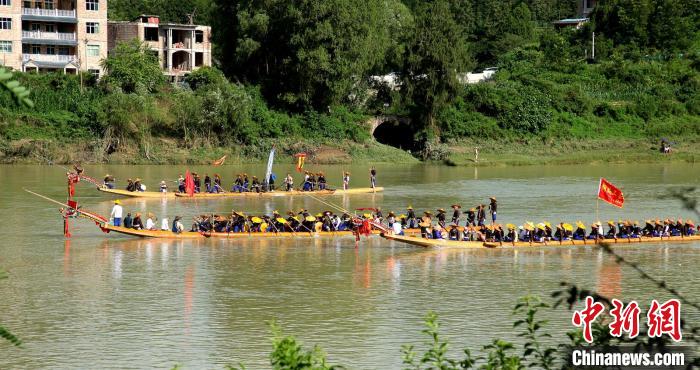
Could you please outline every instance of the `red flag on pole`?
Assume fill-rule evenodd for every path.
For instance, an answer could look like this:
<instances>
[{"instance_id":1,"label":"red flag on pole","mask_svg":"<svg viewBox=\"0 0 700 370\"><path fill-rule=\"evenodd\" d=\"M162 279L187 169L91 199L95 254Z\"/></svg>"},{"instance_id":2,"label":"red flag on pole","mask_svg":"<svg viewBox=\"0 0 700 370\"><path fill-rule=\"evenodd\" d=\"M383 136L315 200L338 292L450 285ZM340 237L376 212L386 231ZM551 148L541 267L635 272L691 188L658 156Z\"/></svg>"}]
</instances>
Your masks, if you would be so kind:
<instances>
[{"instance_id":1,"label":"red flag on pole","mask_svg":"<svg viewBox=\"0 0 700 370\"><path fill-rule=\"evenodd\" d=\"M187 196L193 197L195 189L194 180L192 175L189 170L186 171L185 184L185 192L189 195Z\"/></svg>"},{"instance_id":2,"label":"red flag on pole","mask_svg":"<svg viewBox=\"0 0 700 370\"><path fill-rule=\"evenodd\" d=\"M624 203L624 196L621 190L615 186L605 179L601 178L599 183L598 198L607 202L617 207L622 208Z\"/></svg>"}]
</instances>

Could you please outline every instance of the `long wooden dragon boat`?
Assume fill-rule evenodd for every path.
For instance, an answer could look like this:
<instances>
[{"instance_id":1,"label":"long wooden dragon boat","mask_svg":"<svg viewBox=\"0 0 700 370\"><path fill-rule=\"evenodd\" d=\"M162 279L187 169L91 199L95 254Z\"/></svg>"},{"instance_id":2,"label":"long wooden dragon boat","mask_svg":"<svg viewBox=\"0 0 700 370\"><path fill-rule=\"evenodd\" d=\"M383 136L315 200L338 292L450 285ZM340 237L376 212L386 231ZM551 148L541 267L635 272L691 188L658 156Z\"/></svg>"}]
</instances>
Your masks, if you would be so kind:
<instances>
[{"instance_id":1,"label":"long wooden dragon boat","mask_svg":"<svg viewBox=\"0 0 700 370\"><path fill-rule=\"evenodd\" d=\"M608 244L617 245L630 245L644 243L675 243L700 241L700 236L645 237L637 238L604 239L594 240L574 240L539 242L502 242L461 241L442 239L430 239L414 236L403 236L388 234L381 234L384 238L412 245L426 248L435 247L450 247L471 249L475 248L520 247L539 247L543 246L552 247L558 247L579 246Z\"/></svg>"},{"instance_id":2,"label":"long wooden dragon boat","mask_svg":"<svg viewBox=\"0 0 700 370\"><path fill-rule=\"evenodd\" d=\"M147 238L178 239L203 239L207 238L228 239L258 239L281 238L334 238L354 236L353 231L342 231L328 232L324 231L304 232L241 232L237 233L215 232L195 232L187 231L179 233L175 233L171 231L159 230L138 230L129 228L113 226L107 223L102 223L99 227L106 232L113 232L125 235ZM420 234L420 229L408 229L404 231L412 235L416 235ZM373 230L372 235L379 235L381 230Z\"/></svg>"},{"instance_id":3,"label":"long wooden dragon boat","mask_svg":"<svg viewBox=\"0 0 700 370\"><path fill-rule=\"evenodd\" d=\"M344 190L343 189L331 190L320 190L307 192L296 190L288 191L252 192L196 193L191 197L187 193L165 192L139 191L129 191L121 189L112 189L102 186L97 186L99 191L115 195L128 197L168 199L179 198L252 198L283 197L309 195L320 196L365 194L383 192L384 187L368 188L356 188Z\"/></svg>"}]
</instances>

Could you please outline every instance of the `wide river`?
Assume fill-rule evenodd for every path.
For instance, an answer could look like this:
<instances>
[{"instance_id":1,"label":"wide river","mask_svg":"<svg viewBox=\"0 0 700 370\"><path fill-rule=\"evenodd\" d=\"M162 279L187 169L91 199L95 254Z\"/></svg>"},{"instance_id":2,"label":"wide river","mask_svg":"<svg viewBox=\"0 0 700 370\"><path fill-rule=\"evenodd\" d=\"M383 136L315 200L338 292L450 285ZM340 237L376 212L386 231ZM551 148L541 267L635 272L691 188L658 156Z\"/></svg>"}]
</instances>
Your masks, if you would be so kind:
<instances>
[{"instance_id":1,"label":"wide river","mask_svg":"<svg viewBox=\"0 0 700 370\"><path fill-rule=\"evenodd\" d=\"M73 239L64 240L58 207L23 191L24 187L63 201L66 195L65 170L55 166L0 166L0 266L10 277L0 281L0 323L24 340L20 349L0 340L0 369L169 368L178 364L188 369L215 369L242 363L251 369L268 368L271 345L269 322L274 320L308 347L317 344L327 352L330 362L356 369L385 369L401 367L401 344L423 344L422 320L430 309L439 314L443 332L456 356L467 346L474 352L497 337L517 342L511 310L519 297L532 293L551 303L549 296L565 280L613 297L638 300L645 313L651 299L669 298L628 268L621 268L596 247L462 250L416 248L372 237L355 246L354 238L308 240L289 238L261 241L178 241L144 240L104 233L87 220L72 220ZM383 194L323 198L347 209L376 206L401 212L410 204L418 210L447 208L454 202L469 206L498 197L500 221L520 224L524 221L593 221L596 217L596 195L599 177L604 177L623 188L626 198L624 210L600 203L600 220L693 217L675 200L662 198L670 190L700 184L700 164L660 164L656 165L558 166L475 168L416 165L378 165L378 182L387 189ZM621 246L618 252L692 299L700 299L700 243L660 244ZM204 201L182 200L123 200L125 211L154 212L159 218L183 215L188 222L197 213L243 210L249 213L308 209L315 213L329 208L312 198L290 198ZM122 180L140 176L151 190L163 179L173 181L185 166L88 166L85 172L99 178L107 172ZM108 216L114 199L83 182L76 189L82 207ZM325 171L331 184L338 184L342 169L352 171L351 187L368 187L368 166L324 166L311 169ZM570 310L543 310L555 343L566 342L565 332L572 330ZM191 167L200 174L220 172L229 188L234 173L263 174L263 166L226 166L217 168ZM287 163L274 168L280 180L294 165ZM700 317L689 308L683 311L697 323Z\"/></svg>"}]
</instances>

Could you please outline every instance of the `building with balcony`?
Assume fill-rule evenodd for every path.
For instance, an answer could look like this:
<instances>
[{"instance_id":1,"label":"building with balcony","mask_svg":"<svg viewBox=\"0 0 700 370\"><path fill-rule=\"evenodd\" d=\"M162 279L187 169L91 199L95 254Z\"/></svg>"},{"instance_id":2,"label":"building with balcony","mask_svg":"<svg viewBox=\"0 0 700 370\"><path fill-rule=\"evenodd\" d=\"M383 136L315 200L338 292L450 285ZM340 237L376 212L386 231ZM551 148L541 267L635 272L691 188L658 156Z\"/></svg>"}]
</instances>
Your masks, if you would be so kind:
<instances>
[{"instance_id":1,"label":"building with balcony","mask_svg":"<svg viewBox=\"0 0 700 370\"><path fill-rule=\"evenodd\" d=\"M89 71L98 77L103 73L99 62L107 56L107 0L0 0L0 63L15 70L75 73L79 71Z\"/></svg>"},{"instance_id":2,"label":"building with balcony","mask_svg":"<svg viewBox=\"0 0 700 370\"><path fill-rule=\"evenodd\" d=\"M111 51L118 43L136 39L146 44L158 58L160 65L164 72L171 80L176 81L186 74L203 66L212 66L211 45L211 27L207 26L188 24L161 23L158 16L143 15L131 22L109 22L109 38L108 47Z\"/></svg>"}]
</instances>

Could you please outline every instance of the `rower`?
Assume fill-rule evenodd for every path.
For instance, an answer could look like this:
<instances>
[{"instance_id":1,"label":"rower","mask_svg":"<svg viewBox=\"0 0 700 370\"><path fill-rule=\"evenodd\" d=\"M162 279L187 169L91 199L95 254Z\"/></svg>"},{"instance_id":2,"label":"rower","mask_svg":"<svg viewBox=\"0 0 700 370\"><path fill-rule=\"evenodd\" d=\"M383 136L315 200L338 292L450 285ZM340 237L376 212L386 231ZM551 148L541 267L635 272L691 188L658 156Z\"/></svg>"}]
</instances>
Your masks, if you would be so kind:
<instances>
[{"instance_id":1,"label":"rower","mask_svg":"<svg viewBox=\"0 0 700 370\"><path fill-rule=\"evenodd\" d=\"M476 209L473 207L468 210L469 211L464 212L467 216L467 225L474 226L476 226L475 220L476 218Z\"/></svg>"},{"instance_id":2,"label":"rower","mask_svg":"<svg viewBox=\"0 0 700 370\"><path fill-rule=\"evenodd\" d=\"M132 179L128 179L127 182L126 190L132 192L136 191L135 184L134 186L134 181Z\"/></svg>"},{"instance_id":3,"label":"rower","mask_svg":"<svg viewBox=\"0 0 700 370\"><path fill-rule=\"evenodd\" d=\"M477 225L480 226L484 226L485 222L485 206L484 204L480 204L477 208Z\"/></svg>"},{"instance_id":4,"label":"rower","mask_svg":"<svg viewBox=\"0 0 700 370\"><path fill-rule=\"evenodd\" d=\"M136 230L142 230L144 229L144 225L142 221L141 214L140 212L137 212L134 217L133 219L132 228Z\"/></svg>"},{"instance_id":5,"label":"rower","mask_svg":"<svg viewBox=\"0 0 700 370\"><path fill-rule=\"evenodd\" d=\"M200 193L201 189L201 180L198 174L197 173L193 173L192 176L193 176L194 188L195 186L194 191L196 193Z\"/></svg>"},{"instance_id":6,"label":"rower","mask_svg":"<svg viewBox=\"0 0 700 370\"><path fill-rule=\"evenodd\" d=\"M438 223L439 226L444 229L446 226L446 213L444 209L440 208L438 209L437 210L437 216L436 216Z\"/></svg>"},{"instance_id":7,"label":"rower","mask_svg":"<svg viewBox=\"0 0 700 370\"><path fill-rule=\"evenodd\" d=\"M145 191L146 188L143 184L142 186L141 180L140 178L136 178L134 181L134 185L135 191L140 192Z\"/></svg>"},{"instance_id":8,"label":"rower","mask_svg":"<svg viewBox=\"0 0 700 370\"><path fill-rule=\"evenodd\" d=\"M608 223L609 229L605 237L605 239L615 239L616 237L616 229L614 221L610 220Z\"/></svg>"},{"instance_id":9,"label":"rower","mask_svg":"<svg viewBox=\"0 0 700 370\"><path fill-rule=\"evenodd\" d=\"M694 222L691 220L689 219L685 222L684 227L684 235L691 236L695 235L696 231Z\"/></svg>"},{"instance_id":10,"label":"rower","mask_svg":"<svg viewBox=\"0 0 700 370\"><path fill-rule=\"evenodd\" d=\"M288 173L284 180L285 188L286 186L286 191L290 191L294 189L293 188L294 183L293 178L290 173Z\"/></svg>"},{"instance_id":11,"label":"rower","mask_svg":"<svg viewBox=\"0 0 700 370\"><path fill-rule=\"evenodd\" d=\"M310 173L307 171L306 170L304 177L304 181L302 185L302 191L311 191Z\"/></svg>"},{"instance_id":12,"label":"rower","mask_svg":"<svg viewBox=\"0 0 700 370\"><path fill-rule=\"evenodd\" d=\"M131 213L127 213L127 216L124 218L123 223L125 228L129 228L129 229L133 227L133 217L132 219Z\"/></svg>"},{"instance_id":13,"label":"rower","mask_svg":"<svg viewBox=\"0 0 700 370\"><path fill-rule=\"evenodd\" d=\"M586 232L585 223L584 225L582 221L577 221L576 224L577 227L572 236L573 240L584 240L586 236L585 234Z\"/></svg>"},{"instance_id":14,"label":"rower","mask_svg":"<svg viewBox=\"0 0 700 370\"><path fill-rule=\"evenodd\" d=\"M370 170L370 180L371 188L374 189L376 188L376 178L377 172L374 166L372 166Z\"/></svg>"},{"instance_id":15,"label":"rower","mask_svg":"<svg viewBox=\"0 0 700 370\"><path fill-rule=\"evenodd\" d=\"M506 226L508 231L504 238L504 241L509 242L517 242L518 239L518 235L516 231L516 228L514 224L507 224Z\"/></svg>"},{"instance_id":16,"label":"rower","mask_svg":"<svg viewBox=\"0 0 700 370\"><path fill-rule=\"evenodd\" d=\"M169 217L164 217L164 218L161 223L161 231L168 231L170 226L169 226L170 224L168 218Z\"/></svg>"},{"instance_id":17,"label":"rower","mask_svg":"<svg viewBox=\"0 0 700 370\"><path fill-rule=\"evenodd\" d=\"M107 188L110 189L114 189L114 185L115 179L112 175L108 174L106 174L103 181L103 185Z\"/></svg>"},{"instance_id":18,"label":"rower","mask_svg":"<svg viewBox=\"0 0 700 370\"><path fill-rule=\"evenodd\" d=\"M163 180L162 182L161 180L159 187L159 191L162 193L167 193L168 189L167 183Z\"/></svg>"},{"instance_id":19,"label":"rower","mask_svg":"<svg viewBox=\"0 0 700 370\"><path fill-rule=\"evenodd\" d=\"M376 220L378 223L382 223L384 218L383 215L382 211L380 207L377 207L376 209L375 216Z\"/></svg>"},{"instance_id":20,"label":"rower","mask_svg":"<svg viewBox=\"0 0 700 370\"><path fill-rule=\"evenodd\" d=\"M396 222L396 216L393 212L389 212L387 216L387 223L390 228L392 228L394 223Z\"/></svg>"},{"instance_id":21,"label":"rower","mask_svg":"<svg viewBox=\"0 0 700 370\"><path fill-rule=\"evenodd\" d=\"M451 221L454 225L458 226L459 225L460 213L461 206L457 204L453 204L451 207L453 208L453 215Z\"/></svg>"},{"instance_id":22,"label":"rower","mask_svg":"<svg viewBox=\"0 0 700 370\"><path fill-rule=\"evenodd\" d=\"M409 228L411 229L416 228L418 223L415 214L413 207L409 205L407 208L407 218L406 216L407 223L407 227L405 228Z\"/></svg>"},{"instance_id":23,"label":"rower","mask_svg":"<svg viewBox=\"0 0 700 370\"><path fill-rule=\"evenodd\" d=\"M423 216L421 220L422 222L418 225L420 228L421 236L424 238L429 238L430 234L429 233L429 229L432 225L432 213L428 211L425 211Z\"/></svg>"},{"instance_id":24,"label":"rower","mask_svg":"<svg viewBox=\"0 0 700 370\"><path fill-rule=\"evenodd\" d=\"M235 181L234 180L234 184L231 190L233 191L231 192L236 192L240 193L244 191L243 184L242 174L238 174Z\"/></svg>"},{"instance_id":25,"label":"rower","mask_svg":"<svg viewBox=\"0 0 700 370\"><path fill-rule=\"evenodd\" d=\"M457 224L453 224L449 229L448 236L450 240L460 241L461 239L461 233L459 228Z\"/></svg>"},{"instance_id":26,"label":"rower","mask_svg":"<svg viewBox=\"0 0 700 370\"><path fill-rule=\"evenodd\" d=\"M394 222L391 226L392 230L394 235L404 235L404 232L400 222Z\"/></svg>"},{"instance_id":27,"label":"rower","mask_svg":"<svg viewBox=\"0 0 700 370\"><path fill-rule=\"evenodd\" d=\"M327 182L324 174L322 173L324 172L319 172L318 175L318 190L326 190Z\"/></svg>"},{"instance_id":28,"label":"rower","mask_svg":"<svg viewBox=\"0 0 700 370\"><path fill-rule=\"evenodd\" d=\"M247 173L244 173L243 176L243 183L242 185L243 191L247 192L250 190L249 185L250 187L250 182Z\"/></svg>"},{"instance_id":29,"label":"rower","mask_svg":"<svg viewBox=\"0 0 700 370\"><path fill-rule=\"evenodd\" d=\"M184 230L184 226L181 222L181 216L176 216L174 219L171 231L178 234L183 232Z\"/></svg>"},{"instance_id":30,"label":"rower","mask_svg":"<svg viewBox=\"0 0 700 370\"><path fill-rule=\"evenodd\" d=\"M149 212L147 215L145 230L156 230L156 223L157 219L154 215L153 213Z\"/></svg>"},{"instance_id":31,"label":"rower","mask_svg":"<svg viewBox=\"0 0 700 370\"><path fill-rule=\"evenodd\" d=\"M316 178L314 173L310 171L309 176L309 180L308 180L310 184L310 190L312 191L316 190Z\"/></svg>"},{"instance_id":32,"label":"rower","mask_svg":"<svg viewBox=\"0 0 700 370\"><path fill-rule=\"evenodd\" d=\"M207 193L212 193L211 179L208 174L205 174L204 183L206 190Z\"/></svg>"},{"instance_id":33,"label":"rower","mask_svg":"<svg viewBox=\"0 0 700 370\"><path fill-rule=\"evenodd\" d=\"M178 185L178 189L179 193L185 193L186 190L185 179L181 173L177 181Z\"/></svg>"},{"instance_id":34,"label":"rower","mask_svg":"<svg viewBox=\"0 0 700 370\"><path fill-rule=\"evenodd\" d=\"M256 191L254 192L259 193L261 189L261 185L257 177L255 176L252 177L251 191Z\"/></svg>"},{"instance_id":35,"label":"rower","mask_svg":"<svg viewBox=\"0 0 700 370\"><path fill-rule=\"evenodd\" d=\"M213 193L218 193L223 192L222 182L221 178L219 174L215 174L214 177Z\"/></svg>"}]
</instances>

